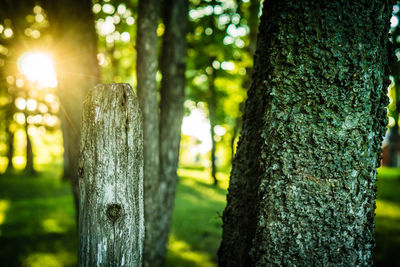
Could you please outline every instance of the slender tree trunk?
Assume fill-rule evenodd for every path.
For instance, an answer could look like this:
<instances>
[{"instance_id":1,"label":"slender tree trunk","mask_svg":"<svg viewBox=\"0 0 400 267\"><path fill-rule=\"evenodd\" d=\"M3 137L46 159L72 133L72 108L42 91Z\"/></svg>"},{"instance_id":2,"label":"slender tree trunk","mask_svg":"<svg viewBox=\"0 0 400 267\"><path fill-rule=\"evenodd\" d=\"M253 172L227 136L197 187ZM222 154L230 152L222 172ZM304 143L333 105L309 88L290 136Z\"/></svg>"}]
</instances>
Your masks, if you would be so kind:
<instances>
[{"instance_id":1,"label":"slender tree trunk","mask_svg":"<svg viewBox=\"0 0 400 267\"><path fill-rule=\"evenodd\" d=\"M113 267L126 266L141 266L144 237L143 169L143 148L142 119L137 98L128 84L109 84L105 85L99 85L90 91L85 101L82 125L82 132L79 167L80 206L79 211L79 266L109 266Z\"/></svg>"},{"instance_id":2,"label":"slender tree trunk","mask_svg":"<svg viewBox=\"0 0 400 267\"><path fill-rule=\"evenodd\" d=\"M185 74L186 66L185 62L186 52L186 41L188 10L188 0L166 0L164 3L164 10L163 19L165 26L160 66L162 75L161 88L160 115L160 181L162 190L162 199L161 216L157 222L158 228L156 235L158 235L156 248L160 248L157 252L156 259L158 259L149 266L162 266L165 259L166 249L171 221L171 217L174 204L178 165L181 134L181 127L184 111L185 87L186 81Z\"/></svg>"},{"instance_id":3,"label":"slender tree trunk","mask_svg":"<svg viewBox=\"0 0 400 267\"><path fill-rule=\"evenodd\" d=\"M6 127L5 125L7 136L7 155L8 163L7 165L6 172L13 171L15 168L12 160L14 156L14 133L11 129L11 123L13 119L14 110L15 110L14 106L15 101L15 97L12 93L10 97L12 101L8 104L6 116L7 116L6 121Z\"/></svg>"},{"instance_id":4,"label":"slender tree trunk","mask_svg":"<svg viewBox=\"0 0 400 267\"><path fill-rule=\"evenodd\" d=\"M99 82L99 69L97 61L97 38L94 26L94 17L92 13L92 4L90 0L43 0L44 7L48 13L49 20L51 27L54 32L54 44L53 49L56 53L56 68L59 87L59 96L61 107L61 118L64 143L65 147L64 152L67 158L66 162L67 166L64 169L71 180L75 203L77 210L79 206L78 180L77 167L79 152L80 128L80 123L82 115L82 108L83 100L89 89Z\"/></svg>"},{"instance_id":5,"label":"slender tree trunk","mask_svg":"<svg viewBox=\"0 0 400 267\"><path fill-rule=\"evenodd\" d=\"M14 167L12 159L13 159L14 153L14 133L12 132L8 129L7 131L8 135L8 145L7 156L8 162L6 172L14 170Z\"/></svg>"},{"instance_id":6,"label":"slender tree trunk","mask_svg":"<svg viewBox=\"0 0 400 267\"><path fill-rule=\"evenodd\" d=\"M32 142L28 132L28 126L29 128L28 119L28 115L29 117L28 111L26 106L25 108L24 114L25 116L25 121L24 128L26 139L26 161L25 172L31 175L35 175L34 164L34 158L32 146ZM26 87L25 95L25 99L28 100L29 98L29 93L27 88Z\"/></svg>"},{"instance_id":7,"label":"slender tree trunk","mask_svg":"<svg viewBox=\"0 0 400 267\"><path fill-rule=\"evenodd\" d=\"M400 86L396 85L395 86L395 93L396 109L393 115L395 123L393 127L391 128L390 129L390 134L388 148L389 148L388 159L388 166L391 167L397 167L398 165L398 148L399 142L399 122L400 102L400 98L399 100L400 92Z\"/></svg>"},{"instance_id":8,"label":"slender tree trunk","mask_svg":"<svg viewBox=\"0 0 400 267\"><path fill-rule=\"evenodd\" d=\"M218 181L216 175L217 170L216 169L216 143L214 139L215 131L214 133L214 128L216 125L216 113L217 103L216 105L217 97L215 85L215 80L217 75L216 70L211 67L212 68L212 72L209 76L209 97L208 101L209 117L210 124L211 146L211 176L213 180L214 185L218 185ZM211 63L213 60L212 58Z\"/></svg>"},{"instance_id":9,"label":"slender tree trunk","mask_svg":"<svg viewBox=\"0 0 400 267\"><path fill-rule=\"evenodd\" d=\"M250 9L248 21L249 21L249 36L250 40L248 48L247 48L251 55L254 55L256 51L257 39L259 20L260 2L259 0L250 0L250 5L249 9Z\"/></svg>"},{"instance_id":10,"label":"slender tree trunk","mask_svg":"<svg viewBox=\"0 0 400 267\"><path fill-rule=\"evenodd\" d=\"M398 165L398 143L399 135L398 118L398 114L394 114L397 118L395 120L395 124L391 129L390 127L390 132L388 148L388 166L391 167L397 167Z\"/></svg>"},{"instance_id":11,"label":"slender tree trunk","mask_svg":"<svg viewBox=\"0 0 400 267\"><path fill-rule=\"evenodd\" d=\"M34 165L34 157L32 149L32 142L30 137L28 133L28 124L29 123L25 122L25 127L24 127L26 138L26 161L25 172L31 175L35 174ZM26 118L27 118L27 114L25 113Z\"/></svg>"},{"instance_id":12,"label":"slender tree trunk","mask_svg":"<svg viewBox=\"0 0 400 267\"><path fill-rule=\"evenodd\" d=\"M242 117L238 117L235 119L235 123L232 135L231 142L230 140L231 157L232 161L234 159L235 149L235 142L238 135L242 126Z\"/></svg>"},{"instance_id":13,"label":"slender tree trunk","mask_svg":"<svg viewBox=\"0 0 400 267\"><path fill-rule=\"evenodd\" d=\"M119 69L119 62L117 58L115 58L114 54L116 50L118 50L117 46L116 48L116 43L113 44L113 45L107 48L107 51L111 58L111 76L112 74L111 80L114 81L114 79L117 75L118 77Z\"/></svg>"},{"instance_id":14,"label":"slender tree trunk","mask_svg":"<svg viewBox=\"0 0 400 267\"><path fill-rule=\"evenodd\" d=\"M264 3L254 68L253 83L248 93L241 136L231 175L227 205L223 217L223 239L219 252L219 266L372 266L372 260L375 196L376 169L380 163L381 142L385 132L388 77L388 31L393 1L349 1L340 4L335 1L281 1L271 0Z\"/></svg>"},{"instance_id":15,"label":"slender tree trunk","mask_svg":"<svg viewBox=\"0 0 400 267\"><path fill-rule=\"evenodd\" d=\"M62 180L65 181L69 181L72 174L70 173L72 170L69 163L69 154L68 150L70 146L67 144L68 140L68 139L64 137L64 132L68 131L67 127L68 126L63 123L62 122L61 127L63 135L63 146L64 150L63 157L63 171Z\"/></svg>"},{"instance_id":16,"label":"slender tree trunk","mask_svg":"<svg viewBox=\"0 0 400 267\"><path fill-rule=\"evenodd\" d=\"M139 3L138 13L137 40L136 44L137 48L137 92L143 116L144 150L144 188L145 210L145 229L144 260L143 262L144 266L160 266L164 260L159 258L163 249L157 241L160 236L158 222L161 216L162 198L161 191L166 190L160 186L159 165L159 130L158 95L156 78L156 74L158 66L157 62L158 40L157 32L159 13L159 0L140 0Z\"/></svg>"}]
</instances>

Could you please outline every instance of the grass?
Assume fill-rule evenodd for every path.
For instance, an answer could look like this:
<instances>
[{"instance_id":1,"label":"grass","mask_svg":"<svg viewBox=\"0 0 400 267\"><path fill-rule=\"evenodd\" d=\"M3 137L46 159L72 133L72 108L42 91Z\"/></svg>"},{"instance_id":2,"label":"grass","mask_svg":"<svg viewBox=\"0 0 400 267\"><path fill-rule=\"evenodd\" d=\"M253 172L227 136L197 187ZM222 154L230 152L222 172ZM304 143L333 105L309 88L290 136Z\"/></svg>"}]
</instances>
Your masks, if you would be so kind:
<instances>
[{"instance_id":1,"label":"grass","mask_svg":"<svg viewBox=\"0 0 400 267\"><path fill-rule=\"evenodd\" d=\"M41 267L52 266L77 266L77 237L70 185L60 180L61 167L50 166L41 170L37 176L32 177L15 173L0 176L0 266L36 266ZM180 179L177 190L170 238L167 255L167 266L216 266L216 253L220 242L222 221L221 216L224 207L228 174L219 172L218 178L221 182L219 187L212 186L207 170L195 169L179 169ZM377 244L375 252L376 266L400 266L400 262L397 254L400 248L400 169L379 169L376 227L376 236Z\"/></svg>"},{"instance_id":2,"label":"grass","mask_svg":"<svg viewBox=\"0 0 400 267\"><path fill-rule=\"evenodd\" d=\"M167 266L215 266L216 258L216 254L220 241L222 223L221 216L226 200L226 190L220 187L216 187L212 185L207 173L203 171L181 169L179 172L180 180L178 185L173 216L172 226L167 259Z\"/></svg>"},{"instance_id":3,"label":"grass","mask_svg":"<svg viewBox=\"0 0 400 267\"><path fill-rule=\"evenodd\" d=\"M37 176L28 176L21 173L16 173L0 176L0 266L33 266L37 267L70 266L77 266L77 237L72 197L69 183L60 181L61 167L50 166L39 171ZM181 170L179 173L181 177L178 185L170 239L167 254L167 266L215 266L217 249L220 241L222 221L220 217L225 205L226 184L227 175L219 173L218 177L221 181L221 187L214 187L205 170Z\"/></svg>"},{"instance_id":4,"label":"grass","mask_svg":"<svg viewBox=\"0 0 400 267\"><path fill-rule=\"evenodd\" d=\"M58 266L76 266L77 250L77 238L70 184L61 182L58 174L49 170L41 173L37 177L23 176L15 174L0 177L0 216L1 220L0 231L0 266L33 266L37 267Z\"/></svg>"}]
</instances>

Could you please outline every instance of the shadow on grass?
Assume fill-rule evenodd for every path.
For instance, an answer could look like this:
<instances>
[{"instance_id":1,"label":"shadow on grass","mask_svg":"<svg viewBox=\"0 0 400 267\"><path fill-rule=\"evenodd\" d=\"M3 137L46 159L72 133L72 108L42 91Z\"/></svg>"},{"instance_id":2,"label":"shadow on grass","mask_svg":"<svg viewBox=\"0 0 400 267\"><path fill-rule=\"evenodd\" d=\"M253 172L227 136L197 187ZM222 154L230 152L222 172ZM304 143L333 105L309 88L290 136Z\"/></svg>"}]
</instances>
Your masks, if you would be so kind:
<instances>
[{"instance_id":1,"label":"shadow on grass","mask_svg":"<svg viewBox=\"0 0 400 267\"><path fill-rule=\"evenodd\" d=\"M375 222L376 222L375 232L376 246L374 253L374 266L400 266L400 259L399 255L400 247L400 186L399 169L382 168L378 171L377 194L377 205Z\"/></svg>"},{"instance_id":2,"label":"shadow on grass","mask_svg":"<svg viewBox=\"0 0 400 267\"><path fill-rule=\"evenodd\" d=\"M13 173L3 175L0 180L0 265L5 266L77 266L77 238L70 184L61 182L52 172L37 173L34 177L23 174Z\"/></svg>"},{"instance_id":3,"label":"shadow on grass","mask_svg":"<svg viewBox=\"0 0 400 267\"><path fill-rule=\"evenodd\" d=\"M375 266L400 266L400 259L399 255L400 247L400 219L395 219L388 217L377 217L376 222L377 226L375 231L376 245L374 256Z\"/></svg>"},{"instance_id":4,"label":"shadow on grass","mask_svg":"<svg viewBox=\"0 0 400 267\"><path fill-rule=\"evenodd\" d=\"M221 215L225 206L225 200L226 190L189 177L181 177L178 187L173 214L171 232L167 258L167 266L216 266L217 259L216 254L220 242L222 230L222 220Z\"/></svg>"},{"instance_id":5,"label":"shadow on grass","mask_svg":"<svg viewBox=\"0 0 400 267\"><path fill-rule=\"evenodd\" d=\"M382 177L384 178L379 178L377 184L378 190L377 195L377 199L381 200L385 200L395 202L399 204L400 204L400 177L398 178L388 178Z\"/></svg>"}]
</instances>

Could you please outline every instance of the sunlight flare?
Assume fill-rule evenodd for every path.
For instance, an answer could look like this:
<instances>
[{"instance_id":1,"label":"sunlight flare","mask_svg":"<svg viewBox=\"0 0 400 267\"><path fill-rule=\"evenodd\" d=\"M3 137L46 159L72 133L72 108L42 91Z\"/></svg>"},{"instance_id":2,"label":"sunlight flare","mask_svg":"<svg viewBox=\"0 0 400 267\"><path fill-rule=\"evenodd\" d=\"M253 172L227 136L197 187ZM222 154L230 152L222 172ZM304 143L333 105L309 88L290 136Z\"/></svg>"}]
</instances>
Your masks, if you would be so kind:
<instances>
[{"instance_id":1,"label":"sunlight flare","mask_svg":"<svg viewBox=\"0 0 400 267\"><path fill-rule=\"evenodd\" d=\"M41 52L27 52L20 57L18 61L18 68L21 73L25 75L28 80L34 83L37 83L38 88L53 88L57 86L57 80L53 62L51 58L48 54Z\"/></svg>"}]
</instances>

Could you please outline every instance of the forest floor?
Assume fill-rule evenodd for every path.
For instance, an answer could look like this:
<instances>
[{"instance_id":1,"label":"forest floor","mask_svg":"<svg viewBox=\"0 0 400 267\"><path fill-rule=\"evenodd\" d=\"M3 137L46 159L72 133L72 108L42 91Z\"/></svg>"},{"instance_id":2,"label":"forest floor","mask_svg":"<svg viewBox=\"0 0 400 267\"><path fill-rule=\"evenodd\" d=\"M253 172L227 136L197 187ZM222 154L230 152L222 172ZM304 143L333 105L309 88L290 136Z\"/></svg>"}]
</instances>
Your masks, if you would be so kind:
<instances>
[{"instance_id":1,"label":"forest floor","mask_svg":"<svg viewBox=\"0 0 400 267\"><path fill-rule=\"evenodd\" d=\"M35 266L39 267L77 266L77 240L71 192L69 183L60 181L62 166L43 166L38 175L33 177L17 173L0 176L0 266ZM216 253L220 242L222 221L221 216L226 201L227 173L219 173L218 177L221 182L218 188L213 185L207 171L186 168L179 170L180 179L178 185L170 239L167 257L167 266L197 266L201 267L216 266ZM376 236L377 244L375 256L377 266L400 266L398 254L400 247L400 169L381 169L379 173L376 225Z\"/></svg>"}]
</instances>

